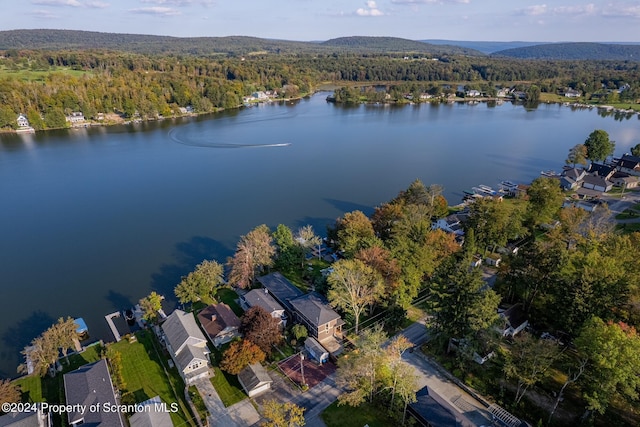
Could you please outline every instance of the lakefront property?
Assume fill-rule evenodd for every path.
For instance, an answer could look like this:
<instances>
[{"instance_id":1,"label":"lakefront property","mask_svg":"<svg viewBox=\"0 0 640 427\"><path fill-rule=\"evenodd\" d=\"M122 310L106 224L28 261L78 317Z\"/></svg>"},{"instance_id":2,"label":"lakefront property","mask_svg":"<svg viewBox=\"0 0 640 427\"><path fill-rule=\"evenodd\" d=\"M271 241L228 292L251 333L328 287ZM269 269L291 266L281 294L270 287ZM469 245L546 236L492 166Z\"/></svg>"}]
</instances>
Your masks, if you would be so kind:
<instances>
[{"instance_id":1,"label":"lakefront property","mask_svg":"<svg viewBox=\"0 0 640 427\"><path fill-rule=\"evenodd\" d=\"M5 219L2 283L0 301L14 301L0 312L1 371L20 351L22 378L0 382L3 400L0 425L254 426L259 425L395 426L400 425L591 426L637 425L640 355L638 282L640 142L636 125L640 83L632 46L552 46L565 53L618 52L617 58L523 60L516 56L485 55L472 49L399 39L350 37L319 43L294 43L250 38L179 39L32 30L0 35L0 47L25 42L0 53L0 169ZM95 45L90 49L44 48L46 40L72 36ZM351 18L392 18L371 1ZM85 319L52 317L63 304ZM144 7L130 13L181 15ZM32 404L33 414L18 416L14 410ZM550 55L544 44L533 50Z\"/></svg>"}]
</instances>

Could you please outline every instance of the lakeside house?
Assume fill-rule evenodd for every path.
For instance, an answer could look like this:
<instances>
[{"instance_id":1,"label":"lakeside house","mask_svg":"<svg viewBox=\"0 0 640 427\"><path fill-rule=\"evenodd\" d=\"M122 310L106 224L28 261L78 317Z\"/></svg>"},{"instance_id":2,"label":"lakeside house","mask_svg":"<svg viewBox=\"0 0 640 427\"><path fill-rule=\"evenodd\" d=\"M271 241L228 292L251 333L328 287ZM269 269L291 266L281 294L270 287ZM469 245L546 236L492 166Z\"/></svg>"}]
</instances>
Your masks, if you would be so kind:
<instances>
[{"instance_id":1,"label":"lakeside house","mask_svg":"<svg viewBox=\"0 0 640 427\"><path fill-rule=\"evenodd\" d=\"M468 219L468 215L453 214L444 218L440 218L432 224L432 229L440 229L448 233L453 234L457 236L464 236L463 223Z\"/></svg>"},{"instance_id":2,"label":"lakeside house","mask_svg":"<svg viewBox=\"0 0 640 427\"><path fill-rule=\"evenodd\" d=\"M284 308L271 296L266 288L262 289L254 289L241 296L239 301L241 306L245 311L252 307L258 306L263 308L266 311L274 318L278 320L279 324L282 328L286 327L287 320L288 318Z\"/></svg>"},{"instance_id":3,"label":"lakeside house","mask_svg":"<svg viewBox=\"0 0 640 427\"><path fill-rule=\"evenodd\" d=\"M65 396L67 405L75 408L67 413L68 424L72 426L85 425L112 427L123 427L123 421L119 412L101 411L89 411L90 405L118 404L108 367L106 359L102 359L97 362L82 366L74 371L64 374L63 379ZM83 406L85 411L79 411Z\"/></svg>"},{"instance_id":4,"label":"lakeside house","mask_svg":"<svg viewBox=\"0 0 640 427\"><path fill-rule=\"evenodd\" d=\"M241 322L228 305L224 303L210 305L198 313L198 319L205 332L216 348L240 336L239 330Z\"/></svg>"},{"instance_id":5,"label":"lakeside house","mask_svg":"<svg viewBox=\"0 0 640 427\"><path fill-rule=\"evenodd\" d=\"M26 128L30 126L29 122L25 115L21 114L17 117L16 121L19 128Z\"/></svg>"},{"instance_id":6,"label":"lakeside house","mask_svg":"<svg viewBox=\"0 0 640 427\"><path fill-rule=\"evenodd\" d=\"M198 379L210 377L209 366L209 352L206 339L195 322L194 316L181 310L175 310L164 322L161 327L163 335L163 340L181 376L188 386Z\"/></svg>"},{"instance_id":7,"label":"lakeside house","mask_svg":"<svg viewBox=\"0 0 640 427\"><path fill-rule=\"evenodd\" d=\"M85 118L82 112L73 112L69 115L65 117L66 121L70 123L72 126L77 125L83 124L85 122Z\"/></svg>"},{"instance_id":8,"label":"lakeside house","mask_svg":"<svg viewBox=\"0 0 640 427\"><path fill-rule=\"evenodd\" d=\"M564 96L570 98L577 98L581 96L582 94L581 92L571 88L569 88L564 91Z\"/></svg>"},{"instance_id":9,"label":"lakeside house","mask_svg":"<svg viewBox=\"0 0 640 427\"><path fill-rule=\"evenodd\" d=\"M340 315L331 308L326 299L316 292L304 293L289 281L278 271L258 278L258 282L269 292L278 303L284 307L288 315L292 318L294 322L303 324L307 329L310 337L315 338L331 355L338 355L342 350L342 346L339 341L342 337L342 327L344 323Z\"/></svg>"}]
</instances>

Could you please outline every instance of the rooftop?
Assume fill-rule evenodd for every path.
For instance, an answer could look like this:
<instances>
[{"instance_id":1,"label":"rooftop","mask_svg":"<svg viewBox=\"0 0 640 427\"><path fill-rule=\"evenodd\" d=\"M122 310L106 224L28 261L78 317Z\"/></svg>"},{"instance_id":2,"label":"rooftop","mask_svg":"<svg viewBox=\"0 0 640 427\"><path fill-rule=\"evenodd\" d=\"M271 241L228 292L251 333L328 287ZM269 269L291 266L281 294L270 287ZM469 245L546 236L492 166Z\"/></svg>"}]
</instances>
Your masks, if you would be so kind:
<instances>
[{"instance_id":1,"label":"rooftop","mask_svg":"<svg viewBox=\"0 0 640 427\"><path fill-rule=\"evenodd\" d=\"M311 323L317 326L323 325L337 319L340 319L340 315L333 310L322 296L315 292L311 292L290 301L295 310L306 318Z\"/></svg>"}]
</instances>

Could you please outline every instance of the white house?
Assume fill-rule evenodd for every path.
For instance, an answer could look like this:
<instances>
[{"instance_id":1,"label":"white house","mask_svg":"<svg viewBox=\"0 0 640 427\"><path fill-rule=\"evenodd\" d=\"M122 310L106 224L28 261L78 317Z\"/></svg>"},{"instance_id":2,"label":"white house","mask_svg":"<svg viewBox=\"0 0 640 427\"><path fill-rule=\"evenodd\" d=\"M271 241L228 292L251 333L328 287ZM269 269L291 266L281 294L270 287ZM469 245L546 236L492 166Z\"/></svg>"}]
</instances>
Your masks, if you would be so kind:
<instances>
[{"instance_id":1,"label":"white house","mask_svg":"<svg viewBox=\"0 0 640 427\"><path fill-rule=\"evenodd\" d=\"M567 97L572 98L576 98L581 96L581 92L570 88L566 90L565 91L564 96Z\"/></svg>"},{"instance_id":2,"label":"white house","mask_svg":"<svg viewBox=\"0 0 640 427\"><path fill-rule=\"evenodd\" d=\"M481 95L480 91L473 89L471 90L466 91L466 96L471 97L477 97Z\"/></svg>"},{"instance_id":3,"label":"white house","mask_svg":"<svg viewBox=\"0 0 640 427\"><path fill-rule=\"evenodd\" d=\"M18 127L23 128L29 127L30 125L28 119L22 114L20 114L17 118L16 122L17 120Z\"/></svg>"},{"instance_id":4,"label":"white house","mask_svg":"<svg viewBox=\"0 0 640 427\"><path fill-rule=\"evenodd\" d=\"M206 339L196 324L194 316L190 313L186 313L181 310L175 310L165 321L162 325L162 330L167 348L175 364L184 380L187 385L191 384L197 379L209 377L209 352Z\"/></svg>"},{"instance_id":5,"label":"white house","mask_svg":"<svg viewBox=\"0 0 640 427\"><path fill-rule=\"evenodd\" d=\"M503 337L509 336L512 337L526 328L528 324L527 317L522 304L515 304L509 308L498 313L503 322L499 329Z\"/></svg>"},{"instance_id":6,"label":"white house","mask_svg":"<svg viewBox=\"0 0 640 427\"><path fill-rule=\"evenodd\" d=\"M82 112L72 112L70 115L66 116L66 121L72 124L73 125L80 124L84 123L85 119L85 118Z\"/></svg>"},{"instance_id":7,"label":"white house","mask_svg":"<svg viewBox=\"0 0 640 427\"><path fill-rule=\"evenodd\" d=\"M443 218L439 219L432 224L432 229L440 229L446 232L454 234L458 236L464 235L464 232L461 219L458 215L453 214Z\"/></svg>"}]
</instances>

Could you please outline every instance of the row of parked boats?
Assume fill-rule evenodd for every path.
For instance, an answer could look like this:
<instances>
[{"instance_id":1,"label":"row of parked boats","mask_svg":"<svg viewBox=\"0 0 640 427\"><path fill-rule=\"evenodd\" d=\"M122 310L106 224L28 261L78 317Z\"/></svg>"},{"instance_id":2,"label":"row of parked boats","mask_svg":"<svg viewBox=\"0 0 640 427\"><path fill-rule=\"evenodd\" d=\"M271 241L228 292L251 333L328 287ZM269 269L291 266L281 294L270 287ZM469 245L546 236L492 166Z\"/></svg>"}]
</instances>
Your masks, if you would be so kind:
<instances>
[{"instance_id":1,"label":"row of parked boats","mask_svg":"<svg viewBox=\"0 0 640 427\"><path fill-rule=\"evenodd\" d=\"M497 190L491 187L483 184L474 187L470 190L463 190L465 201L479 198L500 196L508 194L513 194L516 190L519 185L509 180L505 180L500 182Z\"/></svg>"}]
</instances>

